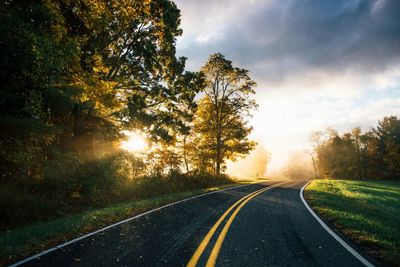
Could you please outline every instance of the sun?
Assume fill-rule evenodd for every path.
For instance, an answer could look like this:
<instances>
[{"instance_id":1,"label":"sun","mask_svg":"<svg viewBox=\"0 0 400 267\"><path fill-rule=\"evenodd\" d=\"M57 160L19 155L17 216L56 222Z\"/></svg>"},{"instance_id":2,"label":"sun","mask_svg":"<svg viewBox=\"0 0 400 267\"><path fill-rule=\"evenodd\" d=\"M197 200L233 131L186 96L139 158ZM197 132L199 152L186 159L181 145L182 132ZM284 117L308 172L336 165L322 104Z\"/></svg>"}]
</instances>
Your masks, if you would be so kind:
<instances>
[{"instance_id":1,"label":"sun","mask_svg":"<svg viewBox=\"0 0 400 267\"><path fill-rule=\"evenodd\" d=\"M121 142L120 148L121 148L130 152L140 152L144 151L148 148L148 144L145 137L141 134L140 133L130 132L127 131L123 133L128 136L128 140L122 141Z\"/></svg>"}]
</instances>

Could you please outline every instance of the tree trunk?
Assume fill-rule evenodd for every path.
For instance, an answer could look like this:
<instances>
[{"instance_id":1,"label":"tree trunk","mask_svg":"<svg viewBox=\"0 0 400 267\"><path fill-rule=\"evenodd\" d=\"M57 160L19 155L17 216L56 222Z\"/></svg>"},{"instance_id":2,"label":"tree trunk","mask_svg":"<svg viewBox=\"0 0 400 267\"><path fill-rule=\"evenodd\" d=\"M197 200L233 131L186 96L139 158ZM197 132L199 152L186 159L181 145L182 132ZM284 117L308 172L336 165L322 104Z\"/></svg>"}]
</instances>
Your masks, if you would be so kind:
<instances>
[{"instance_id":1,"label":"tree trunk","mask_svg":"<svg viewBox=\"0 0 400 267\"><path fill-rule=\"evenodd\" d=\"M314 169L315 177L315 178L319 178L318 177L317 169L314 157L312 153L310 154L312 159Z\"/></svg>"},{"instance_id":2,"label":"tree trunk","mask_svg":"<svg viewBox=\"0 0 400 267\"><path fill-rule=\"evenodd\" d=\"M216 175L220 175L221 173L222 154L222 149L221 138L221 134L219 129L217 134L216 151L216 166L215 173Z\"/></svg>"},{"instance_id":3,"label":"tree trunk","mask_svg":"<svg viewBox=\"0 0 400 267\"><path fill-rule=\"evenodd\" d=\"M185 135L183 139L183 158L186 170L186 171L188 174L190 170L189 169L187 155L186 146L186 142L187 136Z\"/></svg>"},{"instance_id":4,"label":"tree trunk","mask_svg":"<svg viewBox=\"0 0 400 267\"><path fill-rule=\"evenodd\" d=\"M217 155L216 167L216 171L215 174L218 175L220 175L221 169L221 163Z\"/></svg>"}]
</instances>

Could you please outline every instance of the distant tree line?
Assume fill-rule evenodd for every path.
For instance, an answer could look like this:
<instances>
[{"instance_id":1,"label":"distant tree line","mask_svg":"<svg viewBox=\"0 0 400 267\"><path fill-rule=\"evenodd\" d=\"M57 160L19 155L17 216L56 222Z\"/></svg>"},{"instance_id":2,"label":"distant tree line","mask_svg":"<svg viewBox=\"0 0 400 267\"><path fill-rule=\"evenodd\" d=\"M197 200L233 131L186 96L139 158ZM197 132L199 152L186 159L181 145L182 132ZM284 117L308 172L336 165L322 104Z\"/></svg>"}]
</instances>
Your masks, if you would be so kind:
<instances>
[{"instance_id":1,"label":"distant tree line","mask_svg":"<svg viewBox=\"0 0 400 267\"><path fill-rule=\"evenodd\" d=\"M398 117L394 116L389 116L380 121L376 127L362 133L361 128L356 128L351 131L340 135L336 130L329 129L325 132L315 132L311 137L314 147L314 152L312 156L315 158L317 172L317 176L350 179L383 179L400 180L400 121Z\"/></svg>"},{"instance_id":2,"label":"distant tree line","mask_svg":"<svg viewBox=\"0 0 400 267\"><path fill-rule=\"evenodd\" d=\"M105 198L118 198L124 188L140 176L167 176L174 173L222 175L227 159L234 160L250 152L256 145L247 138L252 129L247 124L247 118L257 106L252 97L255 84L246 70L235 67L221 54L213 54L199 72L185 71L185 58L176 56L176 38L182 34L180 26L180 11L173 1L167 0L76 0L23 1L5 0L0 2L0 141L1 207L8 207L9 219L24 205L40 215L67 206L72 210L75 201L100 202ZM117 146L124 137L122 130L140 131L148 137L152 149L144 155L135 155L121 151Z\"/></svg>"}]
</instances>

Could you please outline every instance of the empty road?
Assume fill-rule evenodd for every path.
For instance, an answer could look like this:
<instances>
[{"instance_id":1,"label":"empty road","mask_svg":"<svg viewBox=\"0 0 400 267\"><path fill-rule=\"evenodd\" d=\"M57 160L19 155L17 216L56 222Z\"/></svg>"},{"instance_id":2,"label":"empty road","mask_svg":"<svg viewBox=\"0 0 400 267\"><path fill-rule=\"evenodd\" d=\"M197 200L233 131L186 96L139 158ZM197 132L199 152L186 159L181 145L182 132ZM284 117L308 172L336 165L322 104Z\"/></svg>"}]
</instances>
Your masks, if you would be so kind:
<instances>
[{"instance_id":1,"label":"empty road","mask_svg":"<svg viewBox=\"0 0 400 267\"><path fill-rule=\"evenodd\" d=\"M109 229L25 263L24 266L222 266L363 266L361 262L351 254L326 232L305 207L299 196L300 189L307 181L271 181L258 184L254 184L203 196L173 205Z\"/></svg>"}]
</instances>

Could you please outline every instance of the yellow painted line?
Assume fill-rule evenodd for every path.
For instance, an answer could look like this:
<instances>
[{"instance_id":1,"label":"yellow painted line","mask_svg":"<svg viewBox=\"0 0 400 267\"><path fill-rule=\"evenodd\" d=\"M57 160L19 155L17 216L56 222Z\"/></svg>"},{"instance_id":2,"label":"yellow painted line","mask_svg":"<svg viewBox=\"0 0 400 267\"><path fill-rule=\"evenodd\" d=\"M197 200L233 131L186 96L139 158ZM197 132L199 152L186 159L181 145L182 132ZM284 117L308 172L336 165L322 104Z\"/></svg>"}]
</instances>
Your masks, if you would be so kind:
<instances>
[{"instance_id":1,"label":"yellow painted line","mask_svg":"<svg viewBox=\"0 0 400 267\"><path fill-rule=\"evenodd\" d=\"M237 206L243 201L255 195L263 192L274 187L281 185L283 183L279 183L265 188L262 188L251 193L243 197L236 202L227 210L225 212L214 225L207 234L202 241L191 258L187 265L187 267L195 267L197 264L202 254L206 248L212 237L218 228L219 226L232 210Z\"/></svg>"},{"instance_id":2,"label":"yellow painted line","mask_svg":"<svg viewBox=\"0 0 400 267\"><path fill-rule=\"evenodd\" d=\"M197 264L202 254L207 246L213 235L219 226L225 218L236 206L240 204L240 202L262 190L266 189L265 188L261 188L261 189L255 191L243 197L236 202L227 210L225 212L214 225L207 234L202 241L191 258L187 265L187 267L195 267Z\"/></svg>"},{"instance_id":3,"label":"yellow painted line","mask_svg":"<svg viewBox=\"0 0 400 267\"><path fill-rule=\"evenodd\" d=\"M285 183L280 183L264 189L260 191L260 190L247 198L246 200L242 202L238 208L234 211L228 220L221 232L213 248L206 264L206 267L214 267L221 248L225 238L232 223L238 213L243 207L247 203L256 196L264 192L272 189Z\"/></svg>"}]
</instances>

